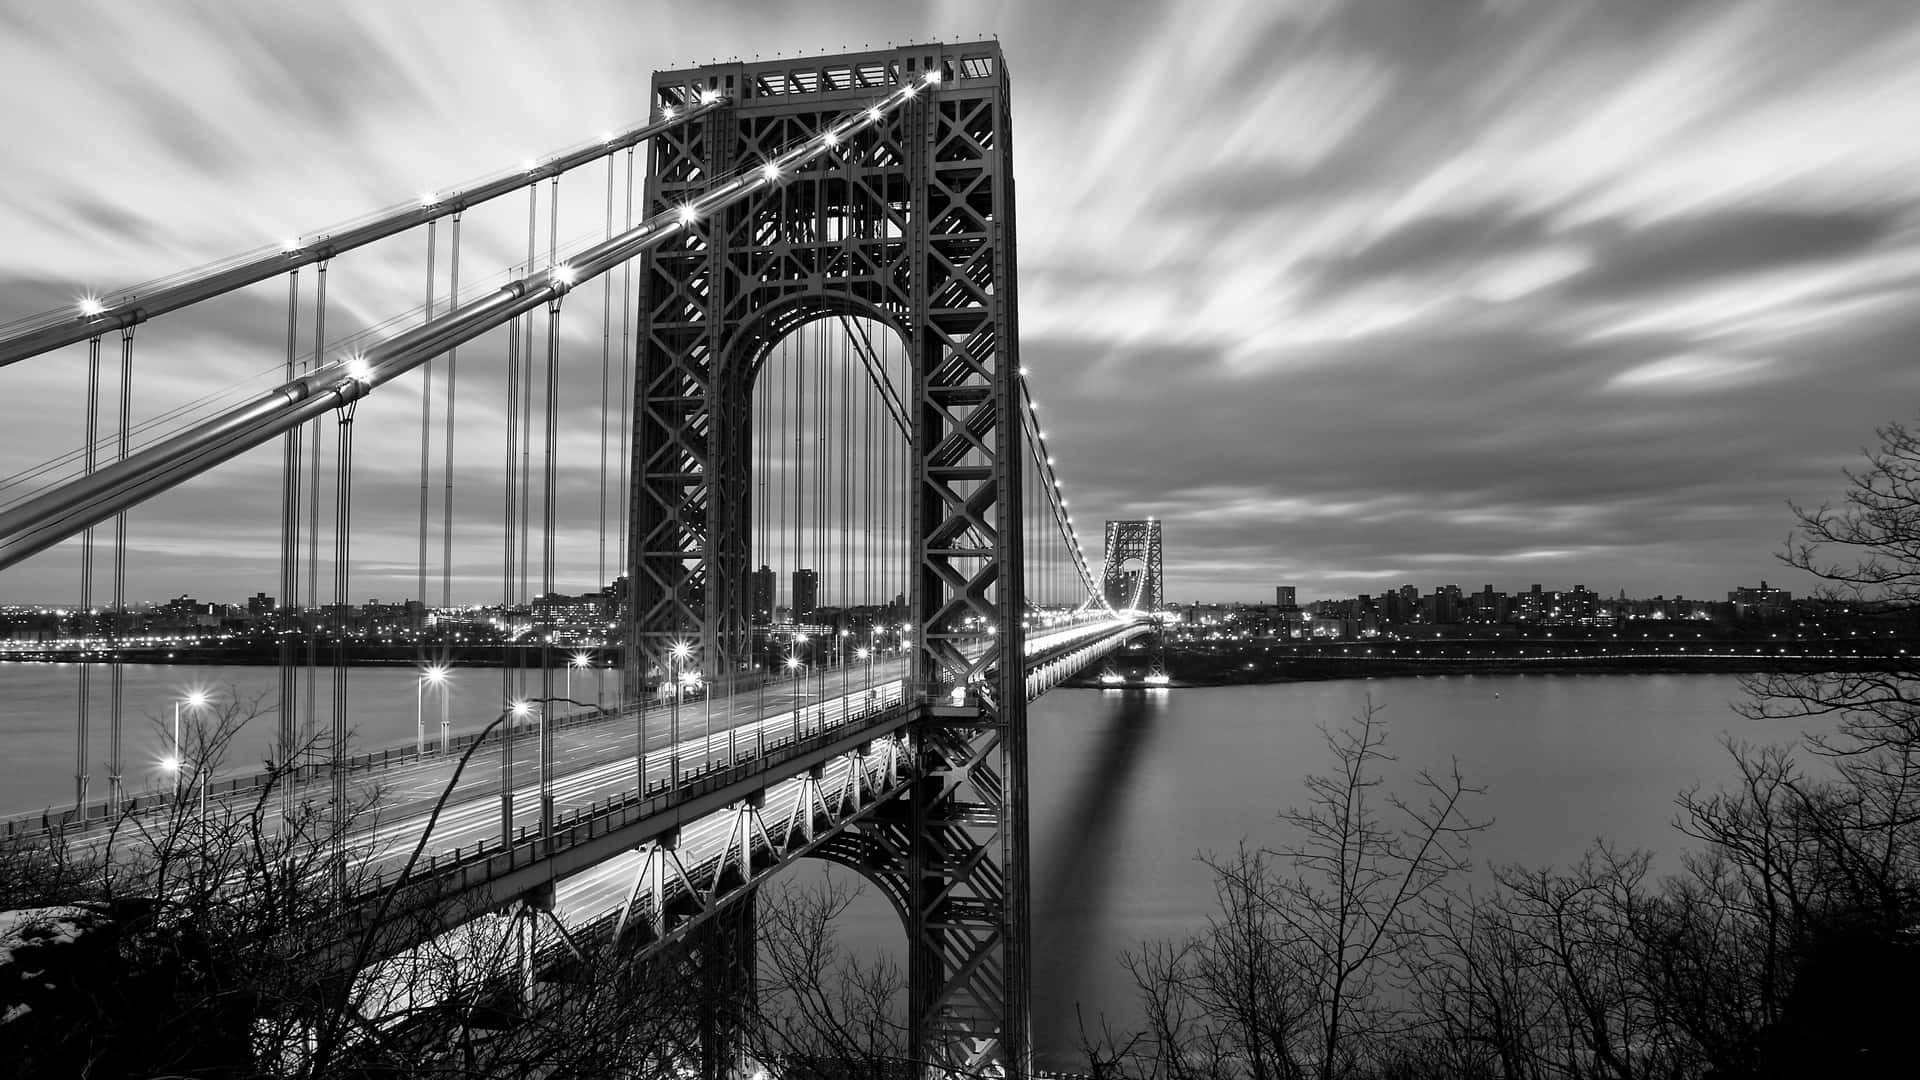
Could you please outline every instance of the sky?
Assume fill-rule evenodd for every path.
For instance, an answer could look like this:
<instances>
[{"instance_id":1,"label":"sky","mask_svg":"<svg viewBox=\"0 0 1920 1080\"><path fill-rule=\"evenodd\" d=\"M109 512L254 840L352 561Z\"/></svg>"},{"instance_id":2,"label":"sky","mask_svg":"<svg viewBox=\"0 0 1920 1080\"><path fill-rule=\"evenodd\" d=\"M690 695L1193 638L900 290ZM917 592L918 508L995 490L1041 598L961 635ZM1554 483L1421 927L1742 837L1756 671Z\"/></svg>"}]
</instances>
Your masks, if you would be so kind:
<instances>
[{"instance_id":1,"label":"sky","mask_svg":"<svg viewBox=\"0 0 1920 1080\"><path fill-rule=\"evenodd\" d=\"M1793 523L1788 504L1835 500L1877 425L1911 417L1920 371L1910 358L1920 323L1920 10L1908 0L1107 0L1003 2L411 3L0 3L0 323L262 246L578 143L644 117L649 72L723 58L835 52L904 41L1000 39L1013 83L1022 348L1080 529L1110 518L1164 518L1166 591L1173 600L1258 600L1291 583L1304 599L1448 583L1713 597L1742 584L1808 585L1774 561ZM165 495L132 514L130 599L193 594L233 601L276 583L278 452L260 451ZM142 417L271 378L286 348L286 286L279 282L141 329L134 341ZM355 595L411 594L419 392L396 383L361 414ZM0 476L11 476L80 444L85 347L75 347L0 371ZM419 238L341 258L330 273L329 340L368 329L425 298ZM595 575L599 413L585 409L563 439L566 586L588 588ZM77 554L67 546L0 574L0 602L63 601L77 593ZM463 259L468 284L514 262L517 201L490 226L475 219ZM497 539L458 551L456 599L488 599ZM461 526L498 520L497 498L477 471L459 476ZM593 235L603 197L591 182L563 208L565 237ZM591 303L566 332L597 361L603 323ZM493 375L475 368L459 408L484 416ZM312 272L305 274L301 336L312 335ZM462 462L498 455L488 442L462 443Z\"/></svg>"}]
</instances>

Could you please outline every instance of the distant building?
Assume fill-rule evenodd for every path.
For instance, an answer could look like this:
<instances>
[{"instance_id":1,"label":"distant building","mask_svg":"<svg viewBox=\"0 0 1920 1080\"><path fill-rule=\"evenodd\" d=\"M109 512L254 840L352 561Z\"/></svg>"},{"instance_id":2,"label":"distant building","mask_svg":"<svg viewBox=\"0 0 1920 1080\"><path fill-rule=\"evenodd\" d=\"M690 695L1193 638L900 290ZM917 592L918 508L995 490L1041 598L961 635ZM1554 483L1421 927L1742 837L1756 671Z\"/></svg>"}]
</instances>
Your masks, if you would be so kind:
<instances>
[{"instance_id":1,"label":"distant building","mask_svg":"<svg viewBox=\"0 0 1920 1080\"><path fill-rule=\"evenodd\" d=\"M247 609L249 617L257 620L272 614L276 608L276 599L261 592L257 593L247 601Z\"/></svg>"},{"instance_id":2,"label":"distant building","mask_svg":"<svg viewBox=\"0 0 1920 1080\"><path fill-rule=\"evenodd\" d=\"M1275 586L1275 606L1283 610L1297 609L1296 586Z\"/></svg>"},{"instance_id":3,"label":"distant building","mask_svg":"<svg viewBox=\"0 0 1920 1080\"><path fill-rule=\"evenodd\" d=\"M803 568L793 571L791 579L792 583L792 602L790 611L792 620L797 623L806 622L810 620L818 606L818 574L816 570Z\"/></svg>"},{"instance_id":4,"label":"distant building","mask_svg":"<svg viewBox=\"0 0 1920 1080\"><path fill-rule=\"evenodd\" d=\"M775 605L776 573L764 564L752 573L750 587L751 621L753 625L767 625L772 623Z\"/></svg>"},{"instance_id":5,"label":"distant building","mask_svg":"<svg viewBox=\"0 0 1920 1080\"><path fill-rule=\"evenodd\" d=\"M1728 602L1733 605L1736 615L1743 616L1751 612L1762 616L1773 615L1785 611L1793 600L1789 591L1770 587L1763 578L1758 587L1739 587L1728 593Z\"/></svg>"}]
</instances>

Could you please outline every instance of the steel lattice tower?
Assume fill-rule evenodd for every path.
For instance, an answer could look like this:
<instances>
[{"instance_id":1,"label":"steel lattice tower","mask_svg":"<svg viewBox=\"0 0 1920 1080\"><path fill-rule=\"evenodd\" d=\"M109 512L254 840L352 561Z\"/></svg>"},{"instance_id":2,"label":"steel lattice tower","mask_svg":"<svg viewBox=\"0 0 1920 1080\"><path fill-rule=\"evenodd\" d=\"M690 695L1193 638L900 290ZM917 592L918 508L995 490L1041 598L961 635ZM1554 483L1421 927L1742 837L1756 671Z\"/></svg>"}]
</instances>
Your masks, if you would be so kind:
<instances>
[{"instance_id":1,"label":"steel lattice tower","mask_svg":"<svg viewBox=\"0 0 1920 1080\"><path fill-rule=\"evenodd\" d=\"M916 633L912 679L925 716L912 728L920 779L894 813L823 855L855 866L878 883L907 920L914 1058L922 1063L1029 1071L1028 846L1021 510L1014 212L1008 81L998 43L973 42L655 73L651 106L682 110L717 92L727 105L652 140L646 186L648 213L667 210L811 137L835 119L911 82L926 89L885 121L835 146L825 159L688 229L685 239L642 260L631 513L629 686L659 666L674 640L698 640L709 669L728 679L751 662L751 416L755 375L769 352L798 327L821 318L856 315L889 325L911 354L912 521L918 539L909 593ZM973 615L997 629L990 637L964 624ZM948 695L963 686L962 708Z\"/></svg>"},{"instance_id":2,"label":"steel lattice tower","mask_svg":"<svg viewBox=\"0 0 1920 1080\"><path fill-rule=\"evenodd\" d=\"M1158 611L1164 604L1162 569L1162 529L1160 520L1149 518L1144 520L1110 520L1105 523L1102 590L1109 603L1117 607L1134 606L1146 611ZM1130 560L1139 560L1141 567L1136 570L1127 570L1124 565ZM1141 574L1141 580L1135 582L1130 575Z\"/></svg>"}]
</instances>

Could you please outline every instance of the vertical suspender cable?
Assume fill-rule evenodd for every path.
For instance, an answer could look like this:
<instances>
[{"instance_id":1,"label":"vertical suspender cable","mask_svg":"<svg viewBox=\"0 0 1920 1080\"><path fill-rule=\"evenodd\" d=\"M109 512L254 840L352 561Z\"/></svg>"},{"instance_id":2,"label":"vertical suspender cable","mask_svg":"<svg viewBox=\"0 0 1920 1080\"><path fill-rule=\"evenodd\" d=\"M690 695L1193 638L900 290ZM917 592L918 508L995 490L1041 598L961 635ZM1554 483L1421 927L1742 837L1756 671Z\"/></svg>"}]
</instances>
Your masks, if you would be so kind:
<instances>
[{"instance_id":1,"label":"vertical suspender cable","mask_svg":"<svg viewBox=\"0 0 1920 1080\"><path fill-rule=\"evenodd\" d=\"M552 643L554 628L554 550L553 529L556 506L555 471L559 304L557 298L549 305L547 374L544 398L542 595L544 599L540 653L542 706L538 716L539 740L540 835L551 836L553 819L552 777L553 687ZM547 265L550 274L556 265L559 194L559 174L552 178L549 201L550 223Z\"/></svg>"},{"instance_id":2,"label":"vertical suspender cable","mask_svg":"<svg viewBox=\"0 0 1920 1080\"><path fill-rule=\"evenodd\" d=\"M117 639L114 644L111 672L109 754L109 804L111 813L117 814L124 794L123 775L123 716L124 694L123 669ZM131 387L134 327L128 327L122 330L119 390L119 420L117 432L116 461L125 460L130 450ZM116 638L123 624L126 603L125 592L127 529L127 513L123 510L115 516L115 552L113 578L112 624Z\"/></svg>"},{"instance_id":3,"label":"vertical suspender cable","mask_svg":"<svg viewBox=\"0 0 1920 1080\"><path fill-rule=\"evenodd\" d=\"M501 665L503 710L513 710L517 700L514 684L516 671L513 611L515 604L515 562L518 489L516 469L518 453L518 422L520 387L520 317L516 317L507 327L507 389L503 519L502 580L502 609L506 639ZM502 727L501 758L501 815L502 845L510 847L513 841L513 757L515 728L521 717L512 714Z\"/></svg>"},{"instance_id":4,"label":"vertical suspender cable","mask_svg":"<svg viewBox=\"0 0 1920 1080\"><path fill-rule=\"evenodd\" d=\"M610 589L607 567L609 440L611 410L612 322L612 275L603 275L603 341L600 395L600 438L598 516L598 562L594 588L596 592ZM607 158L607 180L605 237L611 238L613 229L615 174L615 157L610 153ZM595 664L595 707L604 708L604 664ZM600 611L595 633L602 632L605 616Z\"/></svg>"},{"instance_id":5,"label":"vertical suspender cable","mask_svg":"<svg viewBox=\"0 0 1920 1080\"><path fill-rule=\"evenodd\" d=\"M433 363L430 358L422 367L418 522L417 599L421 606L421 612L413 627L416 637L416 653L423 648L422 640L426 627L426 615L429 605L427 586L431 470L430 451L432 433ZM437 218L427 222L426 292L423 322L432 323L435 312L435 280L437 245Z\"/></svg>"},{"instance_id":6,"label":"vertical suspender cable","mask_svg":"<svg viewBox=\"0 0 1920 1080\"><path fill-rule=\"evenodd\" d=\"M840 464L839 513L837 524L840 533L840 574L839 591L841 618L837 631L841 654L840 661L844 670L846 635L840 632L850 630L851 612L854 602L851 537L853 521L851 509L852 457L854 450L851 437L852 411L852 378L851 340L842 336L841 386L838 403L840 414L840 447L838 457Z\"/></svg>"},{"instance_id":7,"label":"vertical suspender cable","mask_svg":"<svg viewBox=\"0 0 1920 1080\"><path fill-rule=\"evenodd\" d=\"M87 639L93 637L92 586L94 546L94 529L90 527L83 532L81 563L81 601L79 609L82 642L78 668L78 703L75 751L75 809L84 816L89 778L88 774L91 664L87 660ZM85 412L85 429L84 474L91 477L97 466L98 412L101 340L97 334L89 339L87 398Z\"/></svg>"},{"instance_id":8,"label":"vertical suspender cable","mask_svg":"<svg viewBox=\"0 0 1920 1080\"><path fill-rule=\"evenodd\" d=\"M321 469L324 430L322 417L315 417L311 424L312 444L309 458L307 599L315 610L307 626L305 716L308 729L302 743L312 743L317 717L317 689L318 647L320 628L320 597L318 589ZM308 366L310 372L324 362L325 346L326 291L328 262L323 260L317 264L315 343Z\"/></svg>"},{"instance_id":9,"label":"vertical suspender cable","mask_svg":"<svg viewBox=\"0 0 1920 1080\"><path fill-rule=\"evenodd\" d=\"M442 555L442 577L440 602L442 609L451 607L451 580L453 521L455 412L456 404L457 347L449 347L447 354L447 376L443 455ZM462 213L457 210L451 217L449 284L450 306L457 308L459 304L460 245ZM443 747L445 743L445 713L447 696L443 693Z\"/></svg>"},{"instance_id":10,"label":"vertical suspender cable","mask_svg":"<svg viewBox=\"0 0 1920 1080\"><path fill-rule=\"evenodd\" d=\"M346 891L346 834L347 830L346 785L347 700L348 598L350 589L351 487L352 424L357 401L350 401L338 410L338 433L336 453L334 547L334 602L337 619L332 676L332 748L331 761L332 812L335 852L335 895L344 898Z\"/></svg>"},{"instance_id":11,"label":"vertical suspender cable","mask_svg":"<svg viewBox=\"0 0 1920 1080\"><path fill-rule=\"evenodd\" d=\"M555 628L555 532L557 509L557 410L560 322L560 300L557 296L548 304L548 329L544 424L542 546L542 595L545 599L541 628L541 691L543 702L553 702L553 664L552 647ZM543 707L540 715L539 760L540 812L541 836L550 838L553 826L553 724L551 707Z\"/></svg>"},{"instance_id":12,"label":"vertical suspender cable","mask_svg":"<svg viewBox=\"0 0 1920 1080\"><path fill-rule=\"evenodd\" d=\"M446 353L447 367L443 454L442 563L440 606L443 611L451 608L451 573L452 561L455 411L456 403L457 348L450 347ZM458 309L460 300L459 285L460 247L462 212L455 210L450 219L449 288L450 308ZM439 746L445 753L450 744L450 688L441 686Z\"/></svg>"},{"instance_id":13,"label":"vertical suspender cable","mask_svg":"<svg viewBox=\"0 0 1920 1080\"><path fill-rule=\"evenodd\" d=\"M617 528L617 550L622 576L630 575L628 540L630 436L633 410L632 373L633 351L631 347L630 330L636 302L632 292L632 260L622 263L621 380L618 504L621 508ZM634 149L627 150L624 227L631 231L633 218ZM645 794L644 718L639 721L640 741L638 751L641 792ZM624 679L629 666L623 662L620 667L619 708L625 710L631 690ZM636 583L630 576L625 597L632 597ZM617 616L623 597L615 597L612 615ZM637 612L629 612L629 618L637 618ZM623 634L621 640L623 650L627 643Z\"/></svg>"},{"instance_id":14,"label":"vertical suspender cable","mask_svg":"<svg viewBox=\"0 0 1920 1080\"><path fill-rule=\"evenodd\" d=\"M292 770L300 744L298 724L299 694L294 631L299 612L298 587L302 438L303 428L296 425L283 438L283 457L279 616L276 628L279 664L280 740L287 767ZM290 382L296 377L298 320L298 268L288 272L289 294L284 378ZM291 811L294 795L291 775L284 782L283 809Z\"/></svg>"},{"instance_id":15,"label":"vertical suspender cable","mask_svg":"<svg viewBox=\"0 0 1920 1080\"><path fill-rule=\"evenodd\" d=\"M530 558L531 442L531 423L533 395L533 318L529 315L523 322L523 337L521 353L520 410L520 460L518 522L519 548L517 562L519 576L518 603L527 605L531 623ZM527 274L534 272L537 256L537 208L538 184L530 184ZM522 697L526 696L525 650L519 653L519 686Z\"/></svg>"}]
</instances>

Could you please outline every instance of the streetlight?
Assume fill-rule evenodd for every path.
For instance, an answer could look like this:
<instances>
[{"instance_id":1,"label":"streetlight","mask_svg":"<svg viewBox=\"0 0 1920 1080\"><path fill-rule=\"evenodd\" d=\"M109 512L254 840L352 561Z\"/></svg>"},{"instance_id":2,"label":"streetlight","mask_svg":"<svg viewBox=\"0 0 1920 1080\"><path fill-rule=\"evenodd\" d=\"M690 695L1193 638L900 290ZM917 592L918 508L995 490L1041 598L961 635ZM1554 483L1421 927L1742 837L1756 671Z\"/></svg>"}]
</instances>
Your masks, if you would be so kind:
<instances>
[{"instance_id":1,"label":"streetlight","mask_svg":"<svg viewBox=\"0 0 1920 1080\"><path fill-rule=\"evenodd\" d=\"M575 653L571 659L567 669L566 682L566 695L571 705L572 700L571 679L574 670L588 666L591 661L590 655L585 653Z\"/></svg>"},{"instance_id":2,"label":"streetlight","mask_svg":"<svg viewBox=\"0 0 1920 1080\"><path fill-rule=\"evenodd\" d=\"M865 683L867 691L867 698L871 701L872 693L872 650L866 647L858 647L856 651L856 659L865 661L867 670Z\"/></svg>"},{"instance_id":3,"label":"streetlight","mask_svg":"<svg viewBox=\"0 0 1920 1080\"><path fill-rule=\"evenodd\" d=\"M423 709L424 689L429 682L438 687L443 684L448 674L448 667L436 664L424 669L416 681L416 755L424 755L424 724ZM441 750L446 748L446 721L443 715Z\"/></svg>"},{"instance_id":4,"label":"streetlight","mask_svg":"<svg viewBox=\"0 0 1920 1080\"><path fill-rule=\"evenodd\" d=\"M795 713L794 736L796 740L800 737L804 715L807 693L804 677L805 666L797 656L790 655L786 662L787 668L794 674L801 691L800 702Z\"/></svg>"},{"instance_id":5,"label":"streetlight","mask_svg":"<svg viewBox=\"0 0 1920 1080\"><path fill-rule=\"evenodd\" d=\"M176 803L181 795L182 773L184 769L184 761L181 744L181 700L175 700L172 736L172 755L161 763L174 774L174 798ZM184 702L190 707L197 710L207 704L208 696L204 691L196 690L189 693Z\"/></svg>"},{"instance_id":6,"label":"streetlight","mask_svg":"<svg viewBox=\"0 0 1920 1080\"><path fill-rule=\"evenodd\" d=\"M679 784L680 743L678 714L680 699L680 687L677 675L677 665L684 662L690 654L690 646L684 642L677 642L670 649L669 679L673 695L670 718L670 785L677 791Z\"/></svg>"},{"instance_id":7,"label":"streetlight","mask_svg":"<svg viewBox=\"0 0 1920 1080\"><path fill-rule=\"evenodd\" d=\"M501 744L501 814L502 842L504 847L511 848L515 838L513 822L513 733L516 722L523 720L531 713L531 705L526 701L517 699L510 702L506 715L509 719L504 728Z\"/></svg>"}]
</instances>

